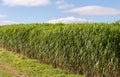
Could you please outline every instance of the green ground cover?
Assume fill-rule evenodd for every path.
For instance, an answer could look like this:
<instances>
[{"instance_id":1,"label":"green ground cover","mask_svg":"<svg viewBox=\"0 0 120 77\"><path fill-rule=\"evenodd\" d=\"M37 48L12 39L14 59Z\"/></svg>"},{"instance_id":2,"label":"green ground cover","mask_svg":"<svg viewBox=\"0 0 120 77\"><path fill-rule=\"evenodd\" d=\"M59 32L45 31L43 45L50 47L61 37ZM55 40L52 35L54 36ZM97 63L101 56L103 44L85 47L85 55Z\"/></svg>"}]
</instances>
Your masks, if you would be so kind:
<instances>
[{"instance_id":1,"label":"green ground cover","mask_svg":"<svg viewBox=\"0 0 120 77\"><path fill-rule=\"evenodd\" d=\"M23 56L16 54L10 53L12 52L4 51L0 51L0 64L3 64L7 65L16 70L19 72L20 72L28 77L84 77L80 75L69 74L68 75L66 71L59 68L53 68L51 65L41 64L37 61L33 59L29 59ZM0 68L0 77L15 77L11 75L11 73L10 75L8 71L2 70Z\"/></svg>"}]
</instances>

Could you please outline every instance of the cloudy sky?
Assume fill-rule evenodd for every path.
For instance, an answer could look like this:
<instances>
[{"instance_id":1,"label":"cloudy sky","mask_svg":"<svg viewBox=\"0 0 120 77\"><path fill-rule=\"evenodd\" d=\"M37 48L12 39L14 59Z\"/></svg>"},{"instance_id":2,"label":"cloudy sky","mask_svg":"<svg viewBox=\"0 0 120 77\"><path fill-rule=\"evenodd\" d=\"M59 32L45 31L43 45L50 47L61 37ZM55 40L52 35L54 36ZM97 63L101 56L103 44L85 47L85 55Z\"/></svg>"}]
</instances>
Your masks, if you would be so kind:
<instances>
[{"instance_id":1,"label":"cloudy sky","mask_svg":"<svg viewBox=\"0 0 120 77\"><path fill-rule=\"evenodd\" d=\"M21 23L37 23L44 22L55 23L57 22L70 23L89 22L93 21L96 22L112 22L116 20L120 19L120 0L0 0L0 24L4 24Z\"/></svg>"}]
</instances>

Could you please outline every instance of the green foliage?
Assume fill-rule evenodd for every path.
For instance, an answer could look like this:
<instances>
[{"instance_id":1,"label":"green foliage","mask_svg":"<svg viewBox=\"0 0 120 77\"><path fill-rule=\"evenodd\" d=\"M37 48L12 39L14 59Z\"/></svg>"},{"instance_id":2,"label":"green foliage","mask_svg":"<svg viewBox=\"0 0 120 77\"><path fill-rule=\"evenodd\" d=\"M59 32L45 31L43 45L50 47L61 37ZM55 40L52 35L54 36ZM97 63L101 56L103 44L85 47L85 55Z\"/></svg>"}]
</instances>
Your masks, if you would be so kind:
<instances>
[{"instance_id":1,"label":"green foliage","mask_svg":"<svg viewBox=\"0 0 120 77\"><path fill-rule=\"evenodd\" d=\"M94 23L96 24L36 24L20 25L6 26L0 27L0 47L11 50L15 52L21 53L31 58L35 58L44 63L51 64L55 67L60 67L67 70L72 73L82 73L87 76L88 74L89 76L90 77L96 76L105 77L118 77L120 74L120 24L118 23L105 24L103 23L98 24Z\"/></svg>"}]
</instances>

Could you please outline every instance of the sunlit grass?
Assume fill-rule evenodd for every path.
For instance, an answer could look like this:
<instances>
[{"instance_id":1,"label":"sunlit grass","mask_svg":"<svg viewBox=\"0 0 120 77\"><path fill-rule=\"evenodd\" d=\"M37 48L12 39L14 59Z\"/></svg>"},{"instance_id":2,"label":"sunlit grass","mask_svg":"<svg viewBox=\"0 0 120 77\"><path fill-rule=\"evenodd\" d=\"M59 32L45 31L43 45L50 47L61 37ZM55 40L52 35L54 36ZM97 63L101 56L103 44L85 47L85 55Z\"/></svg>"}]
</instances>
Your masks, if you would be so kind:
<instances>
[{"instance_id":1,"label":"sunlit grass","mask_svg":"<svg viewBox=\"0 0 120 77\"><path fill-rule=\"evenodd\" d=\"M0 77L16 77L14 75L10 74L11 73L5 70L0 68Z\"/></svg>"},{"instance_id":2,"label":"sunlit grass","mask_svg":"<svg viewBox=\"0 0 120 77\"><path fill-rule=\"evenodd\" d=\"M23 56L15 54L5 51L0 51L0 64L4 64L9 66L18 71L18 72L22 72L24 74L28 77L84 77L80 75L68 74L66 71L59 68L54 68L50 65L42 64L37 61L33 59L29 59ZM0 71L0 76L5 77L15 77L11 75L7 72L2 70L0 70Z\"/></svg>"}]
</instances>

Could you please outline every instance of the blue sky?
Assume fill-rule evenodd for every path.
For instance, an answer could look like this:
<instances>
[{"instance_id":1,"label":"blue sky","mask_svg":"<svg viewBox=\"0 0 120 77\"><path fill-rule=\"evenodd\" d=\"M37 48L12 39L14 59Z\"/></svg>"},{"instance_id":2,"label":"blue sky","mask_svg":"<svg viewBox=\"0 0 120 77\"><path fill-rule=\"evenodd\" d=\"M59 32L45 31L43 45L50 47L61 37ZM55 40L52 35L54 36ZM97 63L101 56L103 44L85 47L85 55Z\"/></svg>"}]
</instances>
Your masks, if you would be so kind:
<instances>
[{"instance_id":1,"label":"blue sky","mask_svg":"<svg viewBox=\"0 0 120 77\"><path fill-rule=\"evenodd\" d=\"M83 22L89 21L100 22L112 22L116 20L120 19L120 0L0 0L0 24L20 23L31 23L48 22L46 21L53 22L80 22L78 21Z\"/></svg>"}]
</instances>

